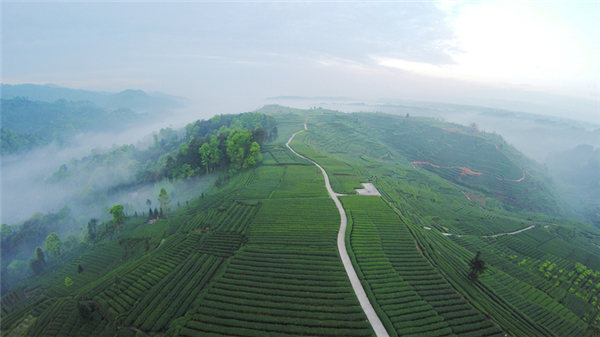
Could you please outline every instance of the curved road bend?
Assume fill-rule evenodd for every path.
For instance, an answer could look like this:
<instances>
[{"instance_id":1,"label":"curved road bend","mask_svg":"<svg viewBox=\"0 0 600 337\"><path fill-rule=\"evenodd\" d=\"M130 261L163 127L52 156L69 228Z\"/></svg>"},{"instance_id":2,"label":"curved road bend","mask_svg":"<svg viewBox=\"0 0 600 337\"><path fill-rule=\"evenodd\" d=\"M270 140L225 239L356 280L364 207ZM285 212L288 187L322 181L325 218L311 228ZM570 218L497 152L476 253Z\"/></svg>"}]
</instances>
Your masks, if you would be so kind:
<instances>
[{"instance_id":1,"label":"curved road bend","mask_svg":"<svg viewBox=\"0 0 600 337\"><path fill-rule=\"evenodd\" d=\"M329 194L334 201L340 214L341 220L340 228L337 239L338 248L344 267L350 280L355 293L365 313L375 332L378 337L389 337L389 335L376 313L367 296L354 269L346 249L345 240L345 235L347 224L347 216L338 197L339 195L332 190L327 173L319 164L295 152L289 145L295 135L303 131L298 131L291 136L286 145L294 154L315 164L321 171L324 177L327 190ZM304 124L305 130L307 130L306 121Z\"/></svg>"}]
</instances>

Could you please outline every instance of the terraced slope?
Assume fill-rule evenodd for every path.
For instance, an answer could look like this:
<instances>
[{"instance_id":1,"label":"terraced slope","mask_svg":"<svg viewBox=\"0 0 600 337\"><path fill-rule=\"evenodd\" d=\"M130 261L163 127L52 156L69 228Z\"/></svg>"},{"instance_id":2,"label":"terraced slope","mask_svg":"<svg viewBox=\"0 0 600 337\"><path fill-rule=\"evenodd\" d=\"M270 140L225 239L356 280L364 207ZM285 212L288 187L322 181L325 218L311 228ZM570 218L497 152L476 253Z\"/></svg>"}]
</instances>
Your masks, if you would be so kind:
<instances>
[{"instance_id":1,"label":"terraced slope","mask_svg":"<svg viewBox=\"0 0 600 337\"><path fill-rule=\"evenodd\" d=\"M264 163L259 167L233 174L222 172L221 183L173 213L170 219L148 224L145 218L129 217L118 232L104 227L101 242L89 242L64 253L59 267L32 278L2 297L2 335L49 336L260 336L375 336L348 278L336 246L341 216L325 188L323 172L285 148L285 142L306 123L307 130L297 135L291 147L327 170L333 191L339 194L349 225L345 240L353 266L378 318L391 336L593 336L600 322L600 253L600 230L556 215L552 194L534 165L493 135L461 133L438 121L371 114L343 114L321 110L305 111L272 106L279 123L279 140L263 147ZM478 251L488 267L475 283L469 279L469 263ZM367 182L373 183L382 197L356 195L354 189ZM460 150L475 150L473 143L495 153L470 159ZM486 181L472 181L460 166L482 174ZM448 156L435 147L446 141L457 156ZM517 168L525 170L526 179L519 182ZM439 168L413 161L429 161ZM514 193L514 200L506 199L506 193Z\"/></svg>"},{"instance_id":2,"label":"terraced slope","mask_svg":"<svg viewBox=\"0 0 600 337\"><path fill-rule=\"evenodd\" d=\"M379 304L381 309L388 317L399 336L417 333L425 333L429 336L447 336L452 334L470 336L504 336L503 332L463 298L427 260L419 250L408 229L388 205L379 197L354 196L342 198L345 207L350 210L352 217L352 232L350 239L357 263Z\"/></svg>"},{"instance_id":3,"label":"terraced slope","mask_svg":"<svg viewBox=\"0 0 600 337\"><path fill-rule=\"evenodd\" d=\"M202 305L181 331L181 335L188 336L204 335L208 333L245 336L264 336L266 332L279 335L370 336L374 334L356 298L338 255L336 247L336 236L339 224L339 216L332 200L323 196L324 186L322 175L310 166L289 166L284 168L284 173L280 183L269 199L261 200L261 208L250 224L244 249L232 258L224 273L204 295L201 300Z\"/></svg>"},{"instance_id":4,"label":"terraced slope","mask_svg":"<svg viewBox=\"0 0 600 337\"><path fill-rule=\"evenodd\" d=\"M503 333L520 336L545 335L592 335L590 326L599 322L596 292L596 255L591 248L597 237L589 227L578 231L574 222L530 212L513 213L515 205L484 189L478 190L464 189L469 185L448 176L428 174L392 147L378 138L387 126L401 127L402 120L386 124L366 123L373 115L333 115L312 116L308 123L308 130L301 139L304 143L300 153L318 162L327 157L351 164L352 174L365 181L373 181L395 214L387 220L373 219L368 215L375 207L366 200L356 203L354 211L343 201L358 226L353 228L351 242L357 264L363 272L364 283L375 282L370 296L379 303L378 296L391 296L377 309L387 328L393 327L400 335L403 319L393 315L408 314L402 311L387 313L394 303L399 308L407 305L395 295L412 289L402 287L410 285L416 294L425 298L440 290L439 301L431 300L431 312L420 309L425 319L405 322L407 329L423 325L428 334L484 335ZM482 251L484 258L491 266L475 285L468 280L468 262L477 251ZM532 188L522 198L541 204L534 209L541 209L551 195L535 200L543 190ZM405 245L397 246L404 238L391 235L398 225L404 227L409 240ZM414 273L417 265L426 270L426 277ZM400 279L388 270L390 266L399 274ZM519 232L514 235L495 235L508 232ZM449 314L458 304L456 316ZM383 115L377 115L374 120L386 119ZM530 180L539 181L534 172ZM471 135L485 140L486 135ZM385 244L390 239L386 256ZM503 148L513 156L512 149ZM413 261L420 255L421 263ZM579 248L570 241L581 243ZM525 209L533 209L521 202Z\"/></svg>"}]
</instances>

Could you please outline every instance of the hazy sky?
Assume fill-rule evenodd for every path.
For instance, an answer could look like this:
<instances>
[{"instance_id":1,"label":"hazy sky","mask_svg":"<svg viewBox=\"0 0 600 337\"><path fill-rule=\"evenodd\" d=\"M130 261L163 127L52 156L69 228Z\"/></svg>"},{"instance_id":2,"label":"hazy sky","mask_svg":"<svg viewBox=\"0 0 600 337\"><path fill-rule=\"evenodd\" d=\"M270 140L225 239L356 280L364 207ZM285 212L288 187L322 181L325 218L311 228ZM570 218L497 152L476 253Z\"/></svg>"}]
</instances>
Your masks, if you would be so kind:
<instances>
[{"instance_id":1,"label":"hazy sky","mask_svg":"<svg viewBox=\"0 0 600 337\"><path fill-rule=\"evenodd\" d=\"M2 83L52 83L67 87L116 92L129 88L164 92L201 101L250 102L273 96L341 96L365 99L408 99L499 106L508 100L539 104L566 114L576 114L597 122L600 72L600 5L598 1L570 2L313 2L33 2L27 3L2 1Z\"/></svg>"}]
</instances>

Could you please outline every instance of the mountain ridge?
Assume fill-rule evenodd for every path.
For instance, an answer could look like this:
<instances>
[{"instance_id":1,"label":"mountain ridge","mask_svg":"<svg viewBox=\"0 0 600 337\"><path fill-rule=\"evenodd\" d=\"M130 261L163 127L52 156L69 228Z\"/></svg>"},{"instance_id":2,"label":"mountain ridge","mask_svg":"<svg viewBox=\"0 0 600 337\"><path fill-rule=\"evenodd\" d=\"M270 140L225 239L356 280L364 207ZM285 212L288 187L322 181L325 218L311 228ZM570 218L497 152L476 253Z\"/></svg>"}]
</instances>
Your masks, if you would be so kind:
<instances>
[{"instance_id":1,"label":"mountain ridge","mask_svg":"<svg viewBox=\"0 0 600 337\"><path fill-rule=\"evenodd\" d=\"M141 90L128 89L117 93L113 93L98 91L92 91L81 89L73 89L50 84L41 85L33 84L19 84L15 85L5 84L1 84L2 99L9 99L17 97L21 97L36 101L53 102L60 99L65 99L68 101L76 101L87 100L103 108L108 109L129 108L135 110L142 110L150 108L181 108L185 106L181 102L186 99L162 93L151 95Z\"/></svg>"}]
</instances>

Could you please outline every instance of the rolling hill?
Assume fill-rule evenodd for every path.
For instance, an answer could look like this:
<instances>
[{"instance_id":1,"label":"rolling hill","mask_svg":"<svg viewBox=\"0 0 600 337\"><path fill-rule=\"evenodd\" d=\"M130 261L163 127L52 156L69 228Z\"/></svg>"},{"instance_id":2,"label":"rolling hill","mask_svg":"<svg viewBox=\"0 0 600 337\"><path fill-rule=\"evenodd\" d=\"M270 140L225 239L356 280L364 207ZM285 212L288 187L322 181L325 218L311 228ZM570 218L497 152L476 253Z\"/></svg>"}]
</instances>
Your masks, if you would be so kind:
<instances>
[{"instance_id":1,"label":"rolling hill","mask_svg":"<svg viewBox=\"0 0 600 337\"><path fill-rule=\"evenodd\" d=\"M600 275L600 230L562 216L553 185L536 163L522 155L496 135L430 119L367 113L344 114L324 109L301 110L272 105L258 110L277 120L277 139L263 144L261 165L234 173L222 172L217 184L172 212L168 219L153 221L147 216L129 216L119 228L107 221L101 224L94 239L89 237L52 260L55 266L29 278L2 297L2 336L302 336L592 336L598 331ZM469 265L479 256L488 268L474 278ZM340 256L347 254L358 281L353 283ZM372 184L382 196L358 194L364 184ZM373 311L367 313L359 295L362 288ZM340 252L340 240L347 248ZM372 329L380 323L384 330ZM338 232L345 221L347 229Z\"/></svg>"}]
</instances>

